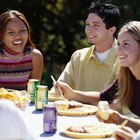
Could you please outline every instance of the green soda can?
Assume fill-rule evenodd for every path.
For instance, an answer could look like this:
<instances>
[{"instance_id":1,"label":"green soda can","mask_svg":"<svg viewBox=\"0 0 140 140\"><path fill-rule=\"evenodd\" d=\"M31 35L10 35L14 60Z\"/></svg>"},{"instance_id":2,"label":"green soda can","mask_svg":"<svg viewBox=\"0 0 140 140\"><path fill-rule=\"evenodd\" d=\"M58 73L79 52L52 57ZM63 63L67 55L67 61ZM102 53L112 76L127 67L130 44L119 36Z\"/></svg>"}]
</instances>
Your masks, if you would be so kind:
<instances>
[{"instance_id":1,"label":"green soda can","mask_svg":"<svg viewBox=\"0 0 140 140\"><path fill-rule=\"evenodd\" d=\"M46 104L48 104L48 87L44 85L37 85L37 89L35 101L35 106L36 110L42 110L43 109L43 105Z\"/></svg>"},{"instance_id":2,"label":"green soda can","mask_svg":"<svg viewBox=\"0 0 140 140\"><path fill-rule=\"evenodd\" d=\"M31 103L35 103L36 94L37 86L38 84L39 86L40 82L38 79L29 79L27 88L27 92L30 94L31 102Z\"/></svg>"}]
</instances>

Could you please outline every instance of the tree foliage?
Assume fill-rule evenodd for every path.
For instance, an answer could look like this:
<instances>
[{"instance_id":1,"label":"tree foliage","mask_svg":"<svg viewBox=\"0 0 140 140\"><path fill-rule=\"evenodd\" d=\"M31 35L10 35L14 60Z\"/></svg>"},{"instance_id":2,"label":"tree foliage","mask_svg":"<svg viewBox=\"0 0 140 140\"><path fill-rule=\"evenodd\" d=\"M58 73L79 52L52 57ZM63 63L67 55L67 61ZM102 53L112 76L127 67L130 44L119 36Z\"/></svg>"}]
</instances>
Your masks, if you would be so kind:
<instances>
[{"instance_id":1,"label":"tree foliage","mask_svg":"<svg viewBox=\"0 0 140 140\"><path fill-rule=\"evenodd\" d=\"M87 11L89 6L92 1L92 0L56 0L0 0L0 13L1 13L9 9L13 9L21 11L26 17L30 24L32 36L32 38L38 49L43 52L45 63L46 63L50 66L49 67L48 71L51 72L52 70L52 66L51 66L53 62L62 63L67 63L70 58L72 53L77 49L83 48L88 46L84 30L85 26L85 21L87 17ZM140 1L136 0L106 0L107 3L111 3L119 6L122 12L122 25L125 21L132 20L139 20L140 16ZM105 0L101 1L105 2Z\"/></svg>"}]
</instances>

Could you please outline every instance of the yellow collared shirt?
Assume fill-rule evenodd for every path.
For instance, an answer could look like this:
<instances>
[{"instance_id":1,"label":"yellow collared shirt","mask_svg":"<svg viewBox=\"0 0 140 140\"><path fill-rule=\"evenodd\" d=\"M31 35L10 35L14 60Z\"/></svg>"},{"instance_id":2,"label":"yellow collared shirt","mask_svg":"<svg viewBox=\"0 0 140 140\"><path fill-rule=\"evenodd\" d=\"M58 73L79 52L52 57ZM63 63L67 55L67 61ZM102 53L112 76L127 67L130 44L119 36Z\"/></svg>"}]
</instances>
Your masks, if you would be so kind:
<instances>
[{"instance_id":1,"label":"yellow collared shirt","mask_svg":"<svg viewBox=\"0 0 140 140\"><path fill-rule=\"evenodd\" d=\"M117 59L116 52L117 44L117 40L115 39L113 43L112 47L108 55L104 61L102 62L99 61L95 53L95 47L94 45L90 47L75 51L71 57L71 59L67 64L64 70L60 76L58 80L59 81L63 81L67 83L70 87L76 90L87 91L100 91L104 89L106 87L115 79L116 75L116 70L118 61Z\"/></svg>"}]
</instances>

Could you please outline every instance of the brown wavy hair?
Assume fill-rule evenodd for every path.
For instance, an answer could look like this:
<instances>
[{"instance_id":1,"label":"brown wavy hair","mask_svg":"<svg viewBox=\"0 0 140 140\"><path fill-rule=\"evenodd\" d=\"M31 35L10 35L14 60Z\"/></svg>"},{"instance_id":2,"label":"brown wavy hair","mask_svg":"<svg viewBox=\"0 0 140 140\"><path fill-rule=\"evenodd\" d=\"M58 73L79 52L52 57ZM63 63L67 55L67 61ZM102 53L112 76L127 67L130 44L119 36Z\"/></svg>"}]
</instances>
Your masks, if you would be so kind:
<instances>
[{"instance_id":1,"label":"brown wavy hair","mask_svg":"<svg viewBox=\"0 0 140 140\"><path fill-rule=\"evenodd\" d=\"M117 73L118 78L119 82L119 90L120 94L119 95L118 100L122 105L126 106L130 106L133 98L133 82L134 76L128 67L125 67L119 66ZM140 22L138 21L131 21L127 23L120 29L119 33L122 32L120 33L124 32L128 32L140 45Z\"/></svg>"}]
</instances>

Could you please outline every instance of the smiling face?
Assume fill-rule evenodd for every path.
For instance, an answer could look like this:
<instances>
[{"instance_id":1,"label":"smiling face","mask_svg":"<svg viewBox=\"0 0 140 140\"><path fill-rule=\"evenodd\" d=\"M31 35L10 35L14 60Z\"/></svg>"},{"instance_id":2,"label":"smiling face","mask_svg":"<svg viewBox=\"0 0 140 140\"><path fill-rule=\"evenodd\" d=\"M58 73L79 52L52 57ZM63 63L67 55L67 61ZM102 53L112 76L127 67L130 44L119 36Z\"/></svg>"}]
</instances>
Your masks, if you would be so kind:
<instances>
[{"instance_id":1,"label":"smiling face","mask_svg":"<svg viewBox=\"0 0 140 140\"><path fill-rule=\"evenodd\" d=\"M111 29L106 29L106 26L101 17L100 18L97 14L93 13L90 13L87 18L86 23L85 32L87 36L88 42L90 45L94 45L93 44L97 46L98 45L104 42L109 39L110 39L110 35L112 38L113 36L114 31L113 33L109 30Z\"/></svg>"},{"instance_id":2,"label":"smiling face","mask_svg":"<svg viewBox=\"0 0 140 140\"><path fill-rule=\"evenodd\" d=\"M126 67L133 67L138 64L139 64L140 50L140 44L132 37L130 33L126 32L120 32L118 35L118 46L117 51L116 51L120 61L121 66Z\"/></svg>"},{"instance_id":3,"label":"smiling face","mask_svg":"<svg viewBox=\"0 0 140 140\"><path fill-rule=\"evenodd\" d=\"M10 20L7 25L2 39L5 46L9 49L14 52L18 52L18 53L23 51L27 42L28 38L28 34L26 26L24 23L24 22L17 18L13 18L15 19Z\"/></svg>"}]
</instances>

